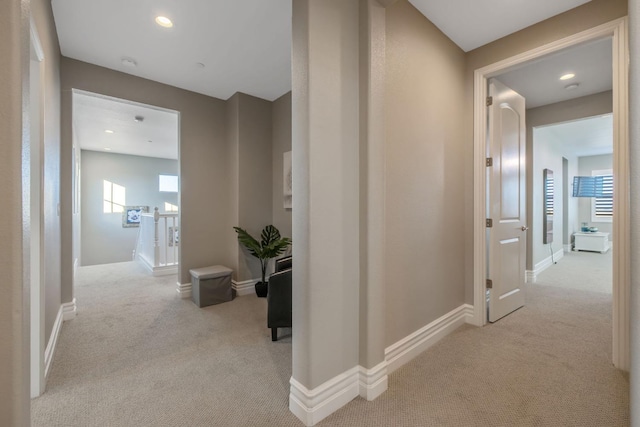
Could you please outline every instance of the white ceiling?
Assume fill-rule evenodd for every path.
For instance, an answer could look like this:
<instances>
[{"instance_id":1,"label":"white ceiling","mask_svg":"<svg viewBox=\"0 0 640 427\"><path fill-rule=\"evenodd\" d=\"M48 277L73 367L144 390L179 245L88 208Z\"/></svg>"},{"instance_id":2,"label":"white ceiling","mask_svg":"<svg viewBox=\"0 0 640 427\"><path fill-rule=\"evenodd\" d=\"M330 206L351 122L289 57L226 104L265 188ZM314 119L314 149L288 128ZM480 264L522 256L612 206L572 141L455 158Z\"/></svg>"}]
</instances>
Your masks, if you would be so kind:
<instances>
[{"instance_id":1,"label":"white ceiling","mask_svg":"<svg viewBox=\"0 0 640 427\"><path fill-rule=\"evenodd\" d=\"M227 99L238 91L268 100L274 100L291 90L291 0L109 0L51 0L62 52L64 56L222 99ZM428 18L464 50L469 50L587 2L580 0L409 0ZM177 139L172 147L164 147L164 136L174 131L156 133L150 127L161 110L152 108L141 114L149 119L141 124L131 121L137 107L142 112L143 106L121 101L110 103L105 99L87 99L79 97L73 101L77 116L74 121L81 148L102 151L107 145L114 152L170 158L177 158ZM566 99L597 91L604 85L590 81L596 70L586 71L582 65L560 66L555 59L531 65L546 68L544 72L537 68L513 70L513 76L502 76L526 96L529 106L560 101L557 96L564 92ZM578 90L571 93L557 89L557 69L574 68L581 84ZM611 64L604 57L612 54L608 53L583 53L581 59L589 62L585 67ZM159 14L173 19L174 27L169 29L158 26L153 20ZM173 115L158 130L175 125L177 116ZM114 135L104 134L104 128L118 126ZM135 61L136 67L123 65L123 57ZM538 78L547 74L552 77L548 80ZM526 86L535 81L536 87ZM545 93L549 96L539 99Z\"/></svg>"},{"instance_id":2,"label":"white ceiling","mask_svg":"<svg viewBox=\"0 0 640 427\"><path fill-rule=\"evenodd\" d=\"M466 52L481 46L566 11L589 2L591 0L408 0L454 42Z\"/></svg>"},{"instance_id":3,"label":"white ceiling","mask_svg":"<svg viewBox=\"0 0 640 427\"><path fill-rule=\"evenodd\" d=\"M610 37L590 43L570 48L558 53L550 55L498 76L500 81L525 97L527 108L532 108L566 100L594 94L612 89L612 41ZM573 79L560 81L558 77L570 72L576 75ZM569 90L565 90L566 85L578 83L579 87Z\"/></svg>"},{"instance_id":4,"label":"white ceiling","mask_svg":"<svg viewBox=\"0 0 640 427\"><path fill-rule=\"evenodd\" d=\"M613 152L613 121L612 114L609 114L600 116L536 128L534 130L534 139L543 138L561 144L563 153L571 153L579 157L604 154L609 154Z\"/></svg>"},{"instance_id":5,"label":"white ceiling","mask_svg":"<svg viewBox=\"0 0 640 427\"><path fill-rule=\"evenodd\" d=\"M131 102L75 91L73 95L73 121L74 137L81 149L114 153L171 159L178 159L178 113ZM137 122L133 119L137 116L143 116L143 121ZM106 133L105 130L110 130L114 133Z\"/></svg>"},{"instance_id":6,"label":"white ceiling","mask_svg":"<svg viewBox=\"0 0 640 427\"><path fill-rule=\"evenodd\" d=\"M52 0L53 11L62 52L64 56L226 100L237 91L273 101L291 89L291 0L87 0ZM169 29L161 27L153 21L157 15L168 16L175 26ZM131 58L138 64L135 68L122 65L122 58ZM198 63L204 64L204 68L199 68Z\"/></svg>"}]
</instances>

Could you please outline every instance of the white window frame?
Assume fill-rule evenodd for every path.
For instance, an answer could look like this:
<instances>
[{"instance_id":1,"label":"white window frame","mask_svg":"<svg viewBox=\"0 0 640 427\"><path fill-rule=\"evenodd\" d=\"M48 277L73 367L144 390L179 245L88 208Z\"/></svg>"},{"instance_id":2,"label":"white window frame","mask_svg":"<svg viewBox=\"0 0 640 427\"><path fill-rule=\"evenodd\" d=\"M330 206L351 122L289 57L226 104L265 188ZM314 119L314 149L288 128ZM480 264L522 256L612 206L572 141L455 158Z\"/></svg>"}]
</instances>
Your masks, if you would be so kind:
<instances>
[{"instance_id":1,"label":"white window frame","mask_svg":"<svg viewBox=\"0 0 640 427\"><path fill-rule=\"evenodd\" d=\"M611 216L607 216L605 217L596 215L596 202L597 198L591 198L591 222L612 223L613 215L613 211ZM592 176L611 175L613 180L613 173L612 169L605 169L603 170L592 170Z\"/></svg>"}]
</instances>

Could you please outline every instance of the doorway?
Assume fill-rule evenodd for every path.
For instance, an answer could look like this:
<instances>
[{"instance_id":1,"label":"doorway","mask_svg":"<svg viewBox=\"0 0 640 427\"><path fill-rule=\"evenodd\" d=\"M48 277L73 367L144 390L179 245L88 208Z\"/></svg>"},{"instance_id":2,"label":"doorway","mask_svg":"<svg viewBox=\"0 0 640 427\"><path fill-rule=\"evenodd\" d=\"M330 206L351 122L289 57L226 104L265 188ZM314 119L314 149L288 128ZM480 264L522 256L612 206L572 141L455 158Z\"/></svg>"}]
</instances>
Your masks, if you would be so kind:
<instances>
[{"instance_id":1,"label":"doorway","mask_svg":"<svg viewBox=\"0 0 640 427\"><path fill-rule=\"evenodd\" d=\"M149 261L144 264L154 276L177 273L179 240L179 115L176 111L73 89L73 212L74 272L80 266L85 266L133 261ZM141 260L142 249L146 249L145 258ZM154 214L156 207L158 212L157 222Z\"/></svg>"},{"instance_id":2,"label":"doorway","mask_svg":"<svg viewBox=\"0 0 640 427\"><path fill-rule=\"evenodd\" d=\"M626 19L623 18L571 36L476 70L474 74L474 271L474 314L472 323L482 327L485 323L486 303L486 263L488 255L486 245L486 145L487 125L486 114L487 80L508 70L544 56L558 52L565 48L604 38L611 37L613 49L612 61L613 75L613 126L614 131L613 148L613 174L617 177L614 192L619 195L628 194L628 128L627 124L628 108L627 93L628 82L627 69L625 65L627 48ZM629 370L629 314L627 297L629 293L629 201L624 197L614 197L613 247L613 364L623 370Z\"/></svg>"}]
</instances>

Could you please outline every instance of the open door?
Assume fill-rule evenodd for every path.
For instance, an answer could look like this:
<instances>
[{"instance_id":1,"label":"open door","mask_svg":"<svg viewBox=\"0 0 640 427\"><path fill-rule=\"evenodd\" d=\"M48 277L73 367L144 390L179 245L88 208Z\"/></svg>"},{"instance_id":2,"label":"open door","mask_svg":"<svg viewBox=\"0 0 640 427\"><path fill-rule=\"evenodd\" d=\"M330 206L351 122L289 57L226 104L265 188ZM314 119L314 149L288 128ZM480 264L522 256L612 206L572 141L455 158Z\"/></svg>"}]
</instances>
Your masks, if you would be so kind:
<instances>
[{"instance_id":1,"label":"open door","mask_svg":"<svg viewBox=\"0 0 640 427\"><path fill-rule=\"evenodd\" d=\"M524 305L525 299L523 288L525 279L526 241L525 146L526 131L525 122L525 99L520 95L495 79L490 79L489 84L489 140L487 146L491 160L488 164L487 173L488 197L487 202L488 276L487 287L489 292L488 321L494 322Z\"/></svg>"}]
</instances>

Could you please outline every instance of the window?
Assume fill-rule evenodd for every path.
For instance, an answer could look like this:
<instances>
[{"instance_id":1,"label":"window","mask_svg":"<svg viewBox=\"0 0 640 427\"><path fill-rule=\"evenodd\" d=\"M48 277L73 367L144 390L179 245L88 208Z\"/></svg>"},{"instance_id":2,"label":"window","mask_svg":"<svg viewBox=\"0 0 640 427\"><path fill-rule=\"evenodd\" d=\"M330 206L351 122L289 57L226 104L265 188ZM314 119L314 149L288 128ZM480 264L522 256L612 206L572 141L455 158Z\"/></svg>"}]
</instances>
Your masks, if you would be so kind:
<instances>
[{"instance_id":1,"label":"window","mask_svg":"<svg viewBox=\"0 0 640 427\"><path fill-rule=\"evenodd\" d=\"M103 179L103 213L120 213L124 212L124 207L126 204L126 191L125 187L119 185Z\"/></svg>"},{"instance_id":2,"label":"window","mask_svg":"<svg viewBox=\"0 0 640 427\"><path fill-rule=\"evenodd\" d=\"M602 177L602 197L594 197L592 200L592 222L611 222L613 215L613 179L612 170L592 170L592 176Z\"/></svg>"},{"instance_id":3,"label":"window","mask_svg":"<svg viewBox=\"0 0 640 427\"><path fill-rule=\"evenodd\" d=\"M178 206L167 202L164 203L164 208L165 212L178 212Z\"/></svg>"},{"instance_id":4,"label":"window","mask_svg":"<svg viewBox=\"0 0 640 427\"><path fill-rule=\"evenodd\" d=\"M159 192L178 192L178 176L174 175L159 175Z\"/></svg>"}]
</instances>

